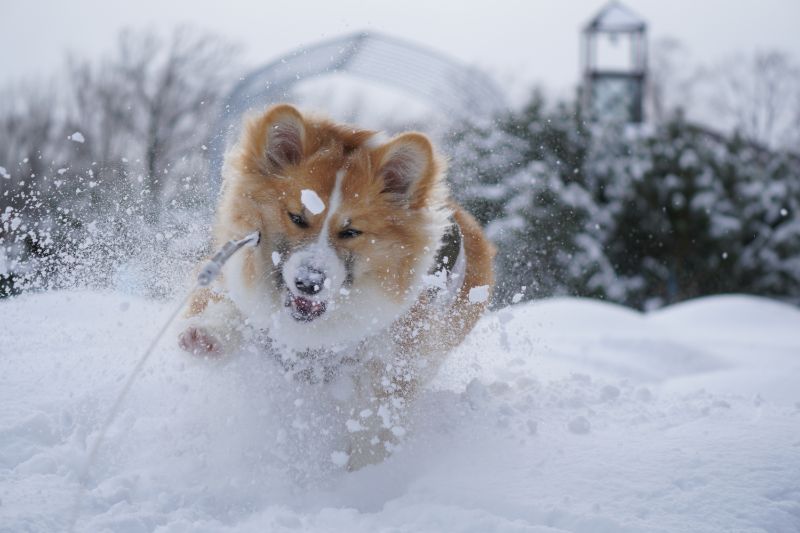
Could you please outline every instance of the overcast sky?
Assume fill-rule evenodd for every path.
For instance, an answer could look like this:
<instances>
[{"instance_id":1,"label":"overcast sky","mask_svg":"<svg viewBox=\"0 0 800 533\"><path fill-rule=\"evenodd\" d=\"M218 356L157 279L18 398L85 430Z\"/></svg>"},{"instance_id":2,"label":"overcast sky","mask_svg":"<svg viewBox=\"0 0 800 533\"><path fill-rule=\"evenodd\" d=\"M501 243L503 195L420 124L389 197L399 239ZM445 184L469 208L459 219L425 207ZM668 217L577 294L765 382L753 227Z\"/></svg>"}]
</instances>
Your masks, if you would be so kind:
<instances>
[{"instance_id":1,"label":"overcast sky","mask_svg":"<svg viewBox=\"0 0 800 533\"><path fill-rule=\"evenodd\" d=\"M366 29L380 31L427 45L463 62L484 68L501 84L517 86L542 83L550 90L561 91L574 87L578 77L578 32L582 25L605 4L605 0L494 0L486 2L415 0L387 2L350 0L302 1L138 0L132 3L103 0L0 0L3 24L0 33L0 83L49 74L58 69L68 51L82 56L97 57L114 47L116 34L123 27L143 28L153 26L164 30L183 22L218 33L242 45L246 63L255 67L284 53L325 38ZM800 59L800 0L629 0L625 3L649 22L651 40L669 36L681 40L697 63L710 63L734 53L764 49L781 49Z\"/></svg>"}]
</instances>

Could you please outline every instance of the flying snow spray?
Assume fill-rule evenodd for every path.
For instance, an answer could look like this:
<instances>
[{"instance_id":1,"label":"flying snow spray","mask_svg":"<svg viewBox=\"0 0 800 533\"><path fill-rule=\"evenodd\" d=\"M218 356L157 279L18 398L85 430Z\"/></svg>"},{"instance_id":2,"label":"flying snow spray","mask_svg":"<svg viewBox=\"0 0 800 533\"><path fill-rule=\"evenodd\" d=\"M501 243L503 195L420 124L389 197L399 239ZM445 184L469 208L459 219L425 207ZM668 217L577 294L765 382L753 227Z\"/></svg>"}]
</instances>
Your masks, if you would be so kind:
<instances>
[{"instance_id":1,"label":"flying snow spray","mask_svg":"<svg viewBox=\"0 0 800 533\"><path fill-rule=\"evenodd\" d=\"M163 336L186 305L195 289L209 286L219 274L225 263L237 252L242 248L248 245L255 247L260 243L260 231L255 231L240 240L233 240L226 242L204 266L198 274L196 284L181 300L143 354L125 381L124 385L107 415L100 429L99 435L91 447L85 464L79 478L79 486L77 491L72 515L68 531L73 532L77 522L82 497L89 472L109 427L116 417L120 407L132 385Z\"/></svg>"}]
</instances>

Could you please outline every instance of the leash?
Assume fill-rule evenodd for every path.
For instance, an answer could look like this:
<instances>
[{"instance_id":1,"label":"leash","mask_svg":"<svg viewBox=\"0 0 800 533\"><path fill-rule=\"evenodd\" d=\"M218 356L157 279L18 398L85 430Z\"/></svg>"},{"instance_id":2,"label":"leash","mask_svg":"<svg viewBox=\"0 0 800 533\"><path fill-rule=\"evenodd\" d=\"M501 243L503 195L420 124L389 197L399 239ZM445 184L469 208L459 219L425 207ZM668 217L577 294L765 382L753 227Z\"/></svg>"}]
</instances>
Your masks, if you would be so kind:
<instances>
[{"instance_id":1,"label":"leash","mask_svg":"<svg viewBox=\"0 0 800 533\"><path fill-rule=\"evenodd\" d=\"M77 490L68 529L70 533L74 532L87 482L90 469L96 459L98 451L105 438L108 429L115 419L124 400L136 379L164 335L168 330L176 318L185 307L195 289L209 286L219 274L224 264L238 251L246 245L257 246L260 242L260 232L256 231L241 239L228 241L204 266L198 275L196 285L184 297L176 307L153 339L128 376L114 403L105 418L97 438L90 449L87 459L79 477L79 486Z\"/></svg>"}]
</instances>

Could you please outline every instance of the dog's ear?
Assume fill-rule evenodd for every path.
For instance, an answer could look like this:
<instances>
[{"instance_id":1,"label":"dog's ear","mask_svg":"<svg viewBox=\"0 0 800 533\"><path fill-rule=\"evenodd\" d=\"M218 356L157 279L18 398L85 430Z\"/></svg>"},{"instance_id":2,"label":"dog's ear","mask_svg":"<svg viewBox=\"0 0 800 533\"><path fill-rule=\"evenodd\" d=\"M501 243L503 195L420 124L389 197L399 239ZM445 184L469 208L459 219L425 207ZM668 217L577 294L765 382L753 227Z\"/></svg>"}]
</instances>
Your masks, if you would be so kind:
<instances>
[{"instance_id":1,"label":"dog's ear","mask_svg":"<svg viewBox=\"0 0 800 533\"><path fill-rule=\"evenodd\" d=\"M267 167L273 170L280 170L289 165L296 165L302 160L304 153L305 128L303 118L299 111L291 105L281 104L270 109L264 117L261 126L264 130L266 137L263 154Z\"/></svg>"},{"instance_id":2,"label":"dog's ear","mask_svg":"<svg viewBox=\"0 0 800 533\"><path fill-rule=\"evenodd\" d=\"M418 133L406 133L400 135L374 150L373 154L377 161L377 178L382 182L382 193L390 195L393 199L415 208L424 206L429 192L439 177L438 163L431 143L425 135Z\"/></svg>"}]
</instances>

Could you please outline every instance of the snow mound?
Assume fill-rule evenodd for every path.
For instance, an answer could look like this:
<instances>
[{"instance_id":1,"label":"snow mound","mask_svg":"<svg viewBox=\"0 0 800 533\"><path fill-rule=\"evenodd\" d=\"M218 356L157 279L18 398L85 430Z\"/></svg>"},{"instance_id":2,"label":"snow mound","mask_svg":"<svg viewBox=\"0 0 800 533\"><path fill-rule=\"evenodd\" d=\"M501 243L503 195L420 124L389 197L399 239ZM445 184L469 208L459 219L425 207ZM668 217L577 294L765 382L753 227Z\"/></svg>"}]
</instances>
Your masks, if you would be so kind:
<instances>
[{"instance_id":1,"label":"snow mound","mask_svg":"<svg viewBox=\"0 0 800 533\"><path fill-rule=\"evenodd\" d=\"M660 325L691 330L695 329L699 322L706 329L712 329L716 333L725 332L731 335L739 335L750 336L754 334L772 332L778 333L785 332L800 331L800 309L785 303L760 297L739 295L723 295L719 296L700 298L678 304L653 312L651 318Z\"/></svg>"},{"instance_id":2,"label":"snow mound","mask_svg":"<svg viewBox=\"0 0 800 533\"><path fill-rule=\"evenodd\" d=\"M451 358L414 408L403 447L384 463L349 475L335 464L335 430L356 429L358 414L338 414L314 403L314 391L285 379L271 359L250 351L224 362L196 360L178 351L173 338L164 341L134 386L91 469L78 522L78 531L237 532L289 531L366 532L382 531L537 532L708 532L741 530L787 532L800 531L800 348L796 309L755 298L735 296L703 299L646 315L595 301L560 299L518 305L488 315ZM68 523L82 466L102 420L126 376L173 305L120 294L76 291L27 295L0 303L0 531L61 531Z\"/></svg>"}]
</instances>

